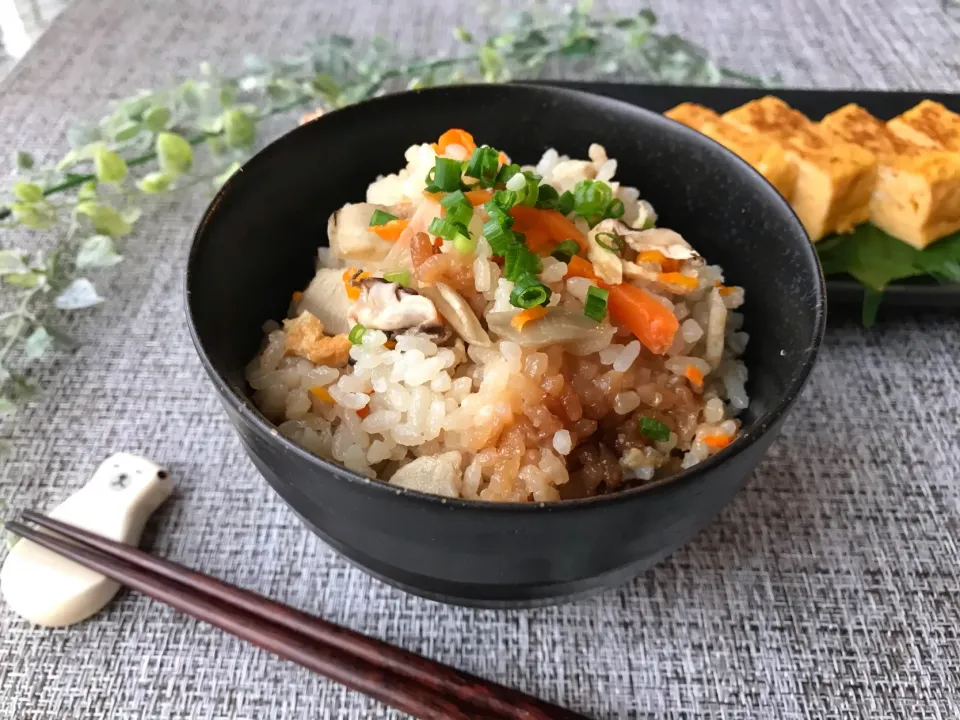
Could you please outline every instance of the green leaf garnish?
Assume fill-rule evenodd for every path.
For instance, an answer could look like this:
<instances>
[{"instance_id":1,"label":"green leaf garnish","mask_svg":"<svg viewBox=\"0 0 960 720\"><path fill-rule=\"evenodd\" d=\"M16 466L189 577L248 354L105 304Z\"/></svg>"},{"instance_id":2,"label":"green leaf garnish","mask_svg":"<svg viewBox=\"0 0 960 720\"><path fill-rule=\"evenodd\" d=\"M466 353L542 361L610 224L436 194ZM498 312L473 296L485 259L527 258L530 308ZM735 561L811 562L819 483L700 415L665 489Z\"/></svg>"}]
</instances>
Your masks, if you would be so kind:
<instances>
[{"instance_id":1,"label":"green leaf garnish","mask_svg":"<svg viewBox=\"0 0 960 720\"><path fill-rule=\"evenodd\" d=\"M657 442L665 442L669 440L671 432L670 428L666 425L648 416L642 416L640 420L639 427L641 434Z\"/></svg>"}]
</instances>

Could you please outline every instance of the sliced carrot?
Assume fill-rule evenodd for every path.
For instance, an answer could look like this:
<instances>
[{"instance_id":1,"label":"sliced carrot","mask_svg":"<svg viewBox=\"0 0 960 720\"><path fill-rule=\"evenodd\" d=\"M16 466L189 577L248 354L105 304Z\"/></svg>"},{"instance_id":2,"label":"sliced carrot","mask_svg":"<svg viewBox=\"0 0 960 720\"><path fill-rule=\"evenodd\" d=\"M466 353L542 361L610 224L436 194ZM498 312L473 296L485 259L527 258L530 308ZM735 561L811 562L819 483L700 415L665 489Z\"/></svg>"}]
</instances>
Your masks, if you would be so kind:
<instances>
[{"instance_id":1,"label":"sliced carrot","mask_svg":"<svg viewBox=\"0 0 960 720\"><path fill-rule=\"evenodd\" d=\"M557 243L551 239L543 228L539 227L534 227L525 231L525 243L528 248L535 253L543 254L547 254Z\"/></svg>"},{"instance_id":2,"label":"sliced carrot","mask_svg":"<svg viewBox=\"0 0 960 720\"><path fill-rule=\"evenodd\" d=\"M409 224L409 220L405 219L394 219L382 225L369 228L378 235L382 239L393 242L396 242Z\"/></svg>"},{"instance_id":3,"label":"sliced carrot","mask_svg":"<svg viewBox=\"0 0 960 720\"><path fill-rule=\"evenodd\" d=\"M593 265L585 259L575 255L570 260L567 264L568 268L565 277L579 277L586 278L593 281L597 281L598 277L593 270Z\"/></svg>"},{"instance_id":4,"label":"sliced carrot","mask_svg":"<svg viewBox=\"0 0 960 720\"><path fill-rule=\"evenodd\" d=\"M722 296L728 296L734 293L738 289L733 286L725 286L719 285L719 294Z\"/></svg>"},{"instance_id":5,"label":"sliced carrot","mask_svg":"<svg viewBox=\"0 0 960 720\"><path fill-rule=\"evenodd\" d=\"M303 293L299 291L295 291L292 295L292 302L294 303L298 303L302 297Z\"/></svg>"},{"instance_id":6,"label":"sliced carrot","mask_svg":"<svg viewBox=\"0 0 960 720\"><path fill-rule=\"evenodd\" d=\"M600 287L608 291L608 313L613 322L629 329L645 347L655 354L662 355L672 344L680 324L673 312L645 290L626 283L614 286L600 281Z\"/></svg>"},{"instance_id":7,"label":"sliced carrot","mask_svg":"<svg viewBox=\"0 0 960 720\"><path fill-rule=\"evenodd\" d=\"M384 343L384 347L385 347L389 350L393 350L396 346L396 342L392 340L389 340Z\"/></svg>"},{"instance_id":8,"label":"sliced carrot","mask_svg":"<svg viewBox=\"0 0 960 720\"><path fill-rule=\"evenodd\" d=\"M370 277L370 273L364 272L358 272L357 268L349 268L343 273L342 277L345 287L346 293L349 299L356 300L360 297L360 289L356 284L359 280Z\"/></svg>"},{"instance_id":9,"label":"sliced carrot","mask_svg":"<svg viewBox=\"0 0 960 720\"><path fill-rule=\"evenodd\" d=\"M498 155L498 159L500 164L505 165L509 164L509 158L503 151L499 151Z\"/></svg>"},{"instance_id":10,"label":"sliced carrot","mask_svg":"<svg viewBox=\"0 0 960 720\"><path fill-rule=\"evenodd\" d=\"M317 385L310 388L309 392L316 398L321 401L332 405L335 401L325 386Z\"/></svg>"},{"instance_id":11,"label":"sliced carrot","mask_svg":"<svg viewBox=\"0 0 960 720\"><path fill-rule=\"evenodd\" d=\"M465 193L464 194L468 201L475 207L489 201L493 195L493 189L479 189L477 190L471 190Z\"/></svg>"},{"instance_id":12,"label":"sliced carrot","mask_svg":"<svg viewBox=\"0 0 960 720\"><path fill-rule=\"evenodd\" d=\"M434 151L440 154L444 153L449 145L456 144L465 148L468 153L473 153L477 146L472 135L464 130L455 128L452 128L442 134L437 143L433 144Z\"/></svg>"},{"instance_id":13,"label":"sliced carrot","mask_svg":"<svg viewBox=\"0 0 960 720\"><path fill-rule=\"evenodd\" d=\"M648 250L639 252L637 262L655 262L659 264L664 272L674 272L680 269L680 261L665 256L662 252L655 250Z\"/></svg>"},{"instance_id":14,"label":"sliced carrot","mask_svg":"<svg viewBox=\"0 0 960 720\"><path fill-rule=\"evenodd\" d=\"M679 286L689 289L696 289L698 285L698 279L676 272L663 272L658 275L658 279L662 282Z\"/></svg>"},{"instance_id":15,"label":"sliced carrot","mask_svg":"<svg viewBox=\"0 0 960 720\"><path fill-rule=\"evenodd\" d=\"M370 412L369 405L363 407L356 410L356 414L362 419L368 416Z\"/></svg>"},{"instance_id":16,"label":"sliced carrot","mask_svg":"<svg viewBox=\"0 0 960 720\"><path fill-rule=\"evenodd\" d=\"M713 434L702 437L702 441L711 448L716 449L721 449L729 445L733 438L731 436L723 434Z\"/></svg>"},{"instance_id":17,"label":"sliced carrot","mask_svg":"<svg viewBox=\"0 0 960 720\"><path fill-rule=\"evenodd\" d=\"M515 218L514 230L526 233L535 228L541 228L552 241L559 242L565 239L574 239L583 251L587 250L587 240L574 223L556 210L542 210L526 206L517 205L510 209L510 215Z\"/></svg>"},{"instance_id":18,"label":"sliced carrot","mask_svg":"<svg viewBox=\"0 0 960 720\"><path fill-rule=\"evenodd\" d=\"M687 365L684 371L684 376L691 382L698 386L702 386L704 378L703 373L695 365Z\"/></svg>"},{"instance_id":19,"label":"sliced carrot","mask_svg":"<svg viewBox=\"0 0 960 720\"><path fill-rule=\"evenodd\" d=\"M517 331L521 331L525 324L531 321L541 318L547 314L547 309L541 306L536 306L517 313L511 320L511 324Z\"/></svg>"}]
</instances>

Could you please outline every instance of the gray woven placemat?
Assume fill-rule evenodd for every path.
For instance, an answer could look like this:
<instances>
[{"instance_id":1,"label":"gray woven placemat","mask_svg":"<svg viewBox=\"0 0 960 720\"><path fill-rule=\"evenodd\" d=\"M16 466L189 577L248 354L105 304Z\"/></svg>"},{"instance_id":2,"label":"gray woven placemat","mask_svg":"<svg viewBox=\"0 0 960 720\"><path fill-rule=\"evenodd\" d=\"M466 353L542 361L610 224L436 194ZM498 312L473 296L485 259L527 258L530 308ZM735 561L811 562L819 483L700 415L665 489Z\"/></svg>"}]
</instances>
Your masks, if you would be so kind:
<instances>
[{"instance_id":1,"label":"gray woven placemat","mask_svg":"<svg viewBox=\"0 0 960 720\"><path fill-rule=\"evenodd\" d=\"M870 332L851 322L832 322L815 376L780 437L748 486L701 536L635 582L601 597L558 608L518 612L476 611L447 607L405 595L354 570L304 530L246 460L194 355L182 321L181 273L189 236L203 203L188 200L159 206L131 242L120 270L100 283L111 301L79 319L73 329L86 344L43 374L48 389L19 420L12 459L0 468L0 495L22 507L47 507L84 481L102 458L116 449L130 449L171 465L180 486L177 496L159 514L153 548L170 557L378 637L603 718L666 717L767 718L953 718L960 716L958 489L960 406L960 321L952 317L897 314ZM55 144L73 119L94 116L105 100L194 72L197 61L211 58L227 69L249 50L276 55L323 31L387 35L409 48L446 47L453 24L476 25L471 3L431 1L332 3L206 0L77 0L0 88L0 158L21 147L49 154L64 150ZM104 613L68 631L37 631L0 609L0 717L18 720L236 718L245 720L397 717L377 704L132 594L122 594ZM896 4L878 0L784 0L773 3L652 3L667 27L707 46L719 60L753 74L779 71L788 86L956 89L958 24L945 18L937 0Z\"/></svg>"}]
</instances>

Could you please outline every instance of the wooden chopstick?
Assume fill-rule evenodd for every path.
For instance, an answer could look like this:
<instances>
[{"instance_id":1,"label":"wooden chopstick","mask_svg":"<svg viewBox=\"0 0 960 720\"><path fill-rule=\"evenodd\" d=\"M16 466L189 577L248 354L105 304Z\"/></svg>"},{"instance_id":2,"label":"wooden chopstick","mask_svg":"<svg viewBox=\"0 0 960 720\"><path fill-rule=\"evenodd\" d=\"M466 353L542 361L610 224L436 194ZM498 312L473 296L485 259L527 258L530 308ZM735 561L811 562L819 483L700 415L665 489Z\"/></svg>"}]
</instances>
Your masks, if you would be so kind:
<instances>
[{"instance_id":1,"label":"wooden chopstick","mask_svg":"<svg viewBox=\"0 0 960 720\"><path fill-rule=\"evenodd\" d=\"M8 523L9 530L195 617L419 718L503 718L511 720L585 720L584 716L360 634L127 545L121 544L31 511L23 512L23 518L67 537L57 537L14 522Z\"/></svg>"}]
</instances>

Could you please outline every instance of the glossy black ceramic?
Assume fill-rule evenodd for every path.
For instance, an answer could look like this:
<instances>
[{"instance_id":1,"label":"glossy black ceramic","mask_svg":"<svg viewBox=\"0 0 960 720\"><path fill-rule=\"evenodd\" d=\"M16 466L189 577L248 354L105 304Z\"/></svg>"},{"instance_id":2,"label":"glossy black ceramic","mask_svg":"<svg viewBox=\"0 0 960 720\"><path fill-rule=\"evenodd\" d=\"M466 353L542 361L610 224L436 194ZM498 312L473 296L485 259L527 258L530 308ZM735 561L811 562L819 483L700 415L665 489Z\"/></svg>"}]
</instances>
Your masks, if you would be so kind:
<instances>
[{"instance_id":1,"label":"glossy black ceramic","mask_svg":"<svg viewBox=\"0 0 960 720\"><path fill-rule=\"evenodd\" d=\"M734 496L760 461L810 373L821 341L825 314L824 284L816 258L799 222L775 190L742 161L705 137L662 117L621 102L562 89L516 86L465 86L392 95L332 113L286 134L247 163L224 187L203 217L190 253L186 282L188 319L197 349L249 456L275 490L323 540L369 573L414 593L459 604L501 606L551 603L608 587L631 578L690 539ZM346 202L363 200L369 182L404 165L404 150L412 144L433 140L450 127L466 128L482 143L505 149L515 161L534 163L549 146L575 157L584 157L591 142L600 142L619 163L618 180L638 187L659 213L661 226L677 229L713 262L723 265L728 282L746 287L750 408L742 436L721 453L679 476L612 496L537 506L445 500L366 480L283 439L250 402L242 370L258 350L263 322L284 316L291 293L310 281L318 245L325 244L327 216Z\"/></svg>"}]
</instances>

